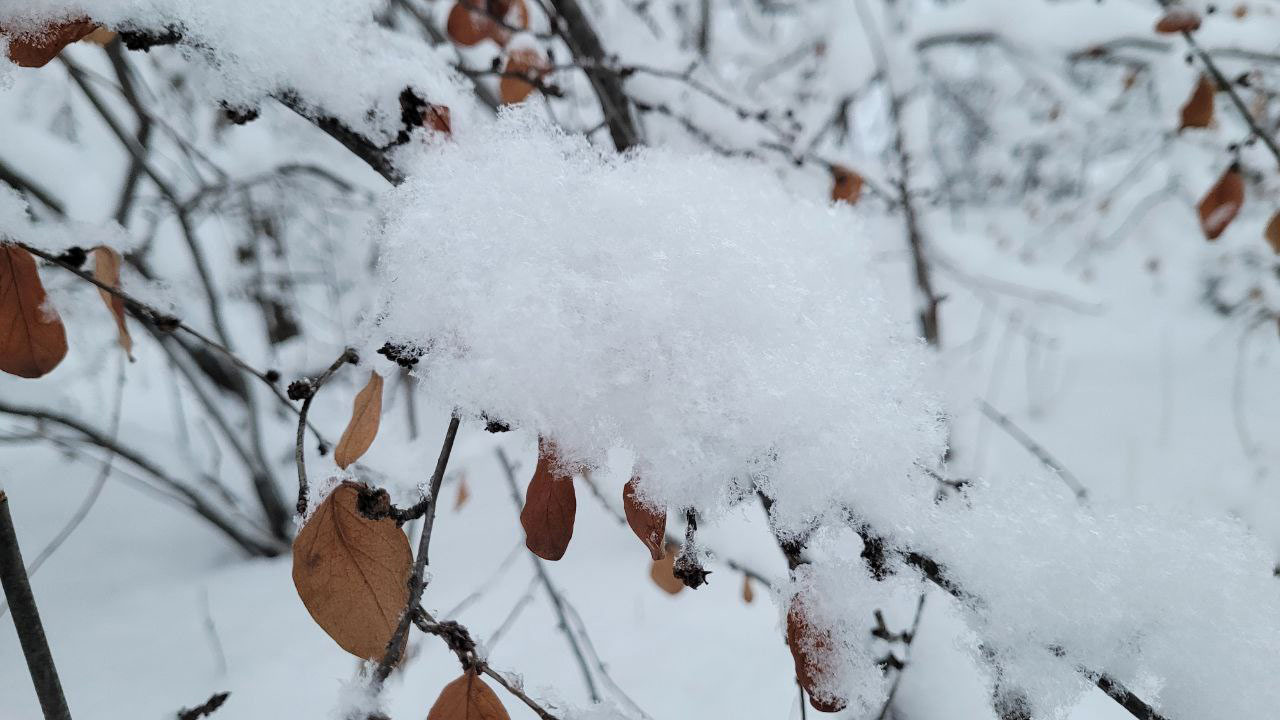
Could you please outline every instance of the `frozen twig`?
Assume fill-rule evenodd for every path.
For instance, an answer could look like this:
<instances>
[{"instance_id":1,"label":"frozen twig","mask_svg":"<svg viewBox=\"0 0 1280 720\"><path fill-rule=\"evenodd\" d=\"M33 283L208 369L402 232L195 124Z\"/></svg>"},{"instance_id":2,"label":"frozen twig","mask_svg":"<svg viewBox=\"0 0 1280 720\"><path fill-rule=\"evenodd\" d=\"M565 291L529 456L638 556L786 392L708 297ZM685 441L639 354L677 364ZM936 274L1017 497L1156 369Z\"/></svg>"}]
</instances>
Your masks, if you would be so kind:
<instances>
[{"instance_id":1,"label":"frozen twig","mask_svg":"<svg viewBox=\"0 0 1280 720\"><path fill-rule=\"evenodd\" d=\"M308 506L309 485L305 467L305 431L307 424L307 416L311 404L320 387L344 364L358 362L358 357L353 349L347 348L321 375L313 379L305 379L293 382L289 388L290 397L304 400L298 415L298 423L295 446L295 459L298 475L298 495L295 508L299 516L304 515Z\"/></svg>"}]
</instances>

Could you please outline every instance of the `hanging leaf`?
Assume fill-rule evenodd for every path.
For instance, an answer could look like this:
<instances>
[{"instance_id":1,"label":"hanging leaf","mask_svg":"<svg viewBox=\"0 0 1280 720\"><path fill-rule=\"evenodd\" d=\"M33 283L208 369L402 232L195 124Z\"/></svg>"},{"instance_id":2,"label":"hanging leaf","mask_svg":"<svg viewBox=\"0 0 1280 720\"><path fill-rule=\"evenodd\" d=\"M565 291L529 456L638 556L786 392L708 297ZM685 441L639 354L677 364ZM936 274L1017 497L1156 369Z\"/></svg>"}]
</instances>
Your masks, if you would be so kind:
<instances>
[{"instance_id":1,"label":"hanging leaf","mask_svg":"<svg viewBox=\"0 0 1280 720\"><path fill-rule=\"evenodd\" d=\"M831 656L833 641L829 631L815 629L806 617L801 599L798 595L793 600L787 616L787 643L792 653L797 679L804 690L808 693L811 706L816 710L827 713L838 712L846 707L847 702L844 698L832 695L824 685Z\"/></svg>"},{"instance_id":2,"label":"hanging leaf","mask_svg":"<svg viewBox=\"0 0 1280 720\"><path fill-rule=\"evenodd\" d=\"M862 176L846 167L834 163L830 168L833 180L831 198L832 202L845 202L854 206L859 200L864 183Z\"/></svg>"},{"instance_id":3,"label":"hanging leaf","mask_svg":"<svg viewBox=\"0 0 1280 720\"><path fill-rule=\"evenodd\" d=\"M456 44L464 46L473 46L492 36L496 29L494 23L483 11L471 9L472 0L460 0L455 3L448 16L446 24L446 32L450 39ZM485 0L473 0L478 4Z\"/></svg>"},{"instance_id":4,"label":"hanging leaf","mask_svg":"<svg viewBox=\"0 0 1280 720\"><path fill-rule=\"evenodd\" d=\"M99 246L92 249L94 261L94 277L101 283L116 290L120 290L120 276L121 256L113 249L106 246ZM133 343L126 323L125 312L125 304L122 298L99 288L100 296L113 316L117 327L118 343L125 351L130 361L135 361L132 352Z\"/></svg>"},{"instance_id":5,"label":"hanging leaf","mask_svg":"<svg viewBox=\"0 0 1280 720\"><path fill-rule=\"evenodd\" d=\"M1268 243L1276 254L1280 254L1280 211L1277 211L1272 217L1265 228L1264 235Z\"/></svg>"},{"instance_id":6,"label":"hanging leaf","mask_svg":"<svg viewBox=\"0 0 1280 720\"><path fill-rule=\"evenodd\" d=\"M81 39L95 30L96 25L86 18L48 25L43 31L32 33L15 33L9 37L8 58L19 66L33 68L42 67L56 57L65 46ZM0 34L8 34L3 31L0 27Z\"/></svg>"},{"instance_id":7,"label":"hanging leaf","mask_svg":"<svg viewBox=\"0 0 1280 720\"><path fill-rule=\"evenodd\" d=\"M663 557L652 562L650 576L654 583L664 591L671 595L677 595L686 588L686 584L674 575L674 563L681 546L675 543L668 543L665 547Z\"/></svg>"},{"instance_id":8,"label":"hanging leaf","mask_svg":"<svg viewBox=\"0 0 1280 720\"><path fill-rule=\"evenodd\" d=\"M1171 34L1183 32L1191 32L1200 28L1201 19L1198 13L1189 8L1178 6L1169 9L1158 21L1155 27L1156 32L1162 34Z\"/></svg>"},{"instance_id":9,"label":"hanging leaf","mask_svg":"<svg viewBox=\"0 0 1280 720\"><path fill-rule=\"evenodd\" d=\"M1201 74L1191 95L1181 109L1181 120L1179 129L1192 128L1208 128L1213 120L1215 105L1215 84L1207 75Z\"/></svg>"},{"instance_id":10,"label":"hanging leaf","mask_svg":"<svg viewBox=\"0 0 1280 720\"><path fill-rule=\"evenodd\" d=\"M743 574L742 597L744 603L749 604L753 603L755 595L751 582L750 576Z\"/></svg>"},{"instance_id":11,"label":"hanging leaf","mask_svg":"<svg viewBox=\"0 0 1280 720\"><path fill-rule=\"evenodd\" d=\"M576 512L576 495L571 475L565 473L561 467L552 443L539 439L539 459L526 493L525 503L520 516L521 523L525 531L527 548L536 555L547 560L558 560L564 556L572 536Z\"/></svg>"},{"instance_id":12,"label":"hanging leaf","mask_svg":"<svg viewBox=\"0 0 1280 720\"><path fill-rule=\"evenodd\" d=\"M338 466L345 469L361 457L369 449L376 437L379 427L382 408L383 379L376 371L372 371L368 383L357 395L354 400L351 418L334 451L334 459Z\"/></svg>"},{"instance_id":13,"label":"hanging leaf","mask_svg":"<svg viewBox=\"0 0 1280 720\"><path fill-rule=\"evenodd\" d=\"M26 378L38 378L50 372L61 362L67 351L65 329L58 314L53 309L46 307L46 294L31 254L17 245L0 243L0 371Z\"/></svg>"},{"instance_id":14,"label":"hanging leaf","mask_svg":"<svg viewBox=\"0 0 1280 720\"><path fill-rule=\"evenodd\" d=\"M666 508L658 509L642 503L637 497L637 489L638 477L634 477L623 486L623 505L626 519L631 529L649 550L654 561L664 558L664 546L666 522Z\"/></svg>"},{"instance_id":15,"label":"hanging leaf","mask_svg":"<svg viewBox=\"0 0 1280 720\"><path fill-rule=\"evenodd\" d=\"M454 510L458 511L466 504L470 497L470 493L465 474L461 474L458 479Z\"/></svg>"},{"instance_id":16,"label":"hanging leaf","mask_svg":"<svg viewBox=\"0 0 1280 720\"><path fill-rule=\"evenodd\" d=\"M1236 217L1244 202L1244 180L1238 166L1233 164L1224 173L1215 185L1207 192L1198 205L1198 213L1202 229L1208 240L1216 240Z\"/></svg>"},{"instance_id":17,"label":"hanging leaf","mask_svg":"<svg viewBox=\"0 0 1280 720\"><path fill-rule=\"evenodd\" d=\"M473 669L467 669L463 675L446 685L428 713L427 720L510 720L508 713L495 693L478 675Z\"/></svg>"},{"instance_id":18,"label":"hanging leaf","mask_svg":"<svg viewBox=\"0 0 1280 720\"><path fill-rule=\"evenodd\" d=\"M508 55L499 86L500 94L503 104L514 104L522 102L534 91L536 85L526 80L511 75L527 77L539 82L550 69L550 65L538 50L530 48L513 49Z\"/></svg>"},{"instance_id":19,"label":"hanging leaf","mask_svg":"<svg viewBox=\"0 0 1280 720\"><path fill-rule=\"evenodd\" d=\"M412 557L407 537L392 518L372 520L360 513L357 504L362 485L344 481L322 502L299 532L293 544L293 579L302 602L318 625L344 650L362 659L382 659L408 601Z\"/></svg>"},{"instance_id":20,"label":"hanging leaf","mask_svg":"<svg viewBox=\"0 0 1280 720\"><path fill-rule=\"evenodd\" d=\"M428 128L442 133L447 136L451 136L451 113L448 106L428 103L423 113L423 124Z\"/></svg>"}]
</instances>

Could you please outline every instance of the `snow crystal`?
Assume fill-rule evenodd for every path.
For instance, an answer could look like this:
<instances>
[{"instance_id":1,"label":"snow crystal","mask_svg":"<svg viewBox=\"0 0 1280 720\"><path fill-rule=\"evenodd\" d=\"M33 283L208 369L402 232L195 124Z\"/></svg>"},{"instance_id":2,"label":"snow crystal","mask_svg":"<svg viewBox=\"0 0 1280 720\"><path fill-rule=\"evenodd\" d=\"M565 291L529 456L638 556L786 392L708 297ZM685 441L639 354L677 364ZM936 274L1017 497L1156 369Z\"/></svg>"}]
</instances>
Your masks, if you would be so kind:
<instances>
[{"instance_id":1,"label":"snow crystal","mask_svg":"<svg viewBox=\"0 0 1280 720\"><path fill-rule=\"evenodd\" d=\"M835 512L854 491L900 494L916 460L936 455L942 444L935 402L921 387L926 351L887 316L876 279L868 266L872 241L856 232L851 213L816 200L793 198L752 165L707 156L648 150L618 158L547 126L530 111L516 110L458 143L430 149L404 166L412 177L386 199L380 236L383 308L367 330L374 347L389 339L427 350L416 370L432 399L554 439L565 461L597 465L615 447L634 452L647 497L673 506L716 510L751 480L773 496L787 529Z\"/></svg>"}]
</instances>

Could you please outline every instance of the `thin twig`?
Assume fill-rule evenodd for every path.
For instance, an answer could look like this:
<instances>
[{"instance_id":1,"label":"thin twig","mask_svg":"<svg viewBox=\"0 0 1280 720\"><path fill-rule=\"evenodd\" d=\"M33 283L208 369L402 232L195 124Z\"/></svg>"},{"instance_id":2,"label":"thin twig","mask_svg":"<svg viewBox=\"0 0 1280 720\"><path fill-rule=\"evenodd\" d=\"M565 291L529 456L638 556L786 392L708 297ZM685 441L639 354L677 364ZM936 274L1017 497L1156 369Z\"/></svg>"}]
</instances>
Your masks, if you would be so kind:
<instances>
[{"instance_id":1,"label":"thin twig","mask_svg":"<svg viewBox=\"0 0 1280 720\"><path fill-rule=\"evenodd\" d=\"M984 400L979 400L979 406L984 415L1019 443L1063 481L1082 504L1088 501L1088 490L1067 468L1005 415L1001 413Z\"/></svg>"},{"instance_id":2,"label":"thin twig","mask_svg":"<svg viewBox=\"0 0 1280 720\"><path fill-rule=\"evenodd\" d=\"M358 362L358 357L353 349L347 348L321 375L314 379L304 379L290 385L290 394L301 394L303 402L298 414L298 423L295 444L295 459L298 476L298 495L295 508L299 516L305 515L308 507L309 484L305 468L305 431L307 424L307 415L314 397L327 380L344 364Z\"/></svg>"}]
</instances>

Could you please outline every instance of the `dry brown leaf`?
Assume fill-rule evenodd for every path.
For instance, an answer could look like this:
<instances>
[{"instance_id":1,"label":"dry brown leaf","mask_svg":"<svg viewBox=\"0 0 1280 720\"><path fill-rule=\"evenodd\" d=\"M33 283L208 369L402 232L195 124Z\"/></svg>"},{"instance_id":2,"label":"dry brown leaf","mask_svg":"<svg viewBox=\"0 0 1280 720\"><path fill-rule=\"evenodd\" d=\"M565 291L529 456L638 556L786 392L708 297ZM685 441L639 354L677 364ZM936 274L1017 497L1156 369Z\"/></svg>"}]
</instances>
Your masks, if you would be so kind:
<instances>
[{"instance_id":1,"label":"dry brown leaf","mask_svg":"<svg viewBox=\"0 0 1280 720\"><path fill-rule=\"evenodd\" d=\"M458 479L456 495L454 506L454 510L458 511L468 502L470 495L469 486L468 488L466 474L461 474Z\"/></svg>"},{"instance_id":2,"label":"dry brown leaf","mask_svg":"<svg viewBox=\"0 0 1280 720\"><path fill-rule=\"evenodd\" d=\"M750 576L743 574L742 597L744 603L749 604L753 602L755 595L751 582Z\"/></svg>"},{"instance_id":3,"label":"dry brown leaf","mask_svg":"<svg viewBox=\"0 0 1280 720\"><path fill-rule=\"evenodd\" d=\"M830 168L833 181L831 193L831 201L836 202L842 201L852 205L856 204L860 197L864 183L862 176L848 168L840 165L833 164Z\"/></svg>"},{"instance_id":4,"label":"dry brown leaf","mask_svg":"<svg viewBox=\"0 0 1280 720\"><path fill-rule=\"evenodd\" d=\"M829 661L833 642L829 631L815 629L806 617L801 599L798 595L793 600L787 616L787 643L792 653L797 679L808 694L811 706L816 710L827 713L838 712L846 707L847 700L838 696L833 696L822 686L827 670L825 666Z\"/></svg>"},{"instance_id":5,"label":"dry brown leaf","mask_svg":"<svg viewBox=\"0 0 1280 720\"><path fill-rule=\"evenodd\" d=\"M509 720L509 716L500 700L490 687L482 680L474 670L468 669L463 675L446 685L429 711L427 720Z\"/></svg>"},{"instance_id":6,"label":"dry brown leaf","mask_svg":"<svg viewBox=\"0 0 1280 720\"><path fill-rule=\"evenodd\" d=\"M345 469L360 458L369 448L375 439L379 428L382 408L383 379L376 371L372 371L366 386L355 396L351 418L334 451L334 459L338 466Z\"/></svg>"},{"instance_id":7,"label":"dry brown leaf","mask_svg":"<svg viewBox=\"0 0 1280 720\"><path fill-rule=\"evenodd\" d=\"M446 24L446 32L451 40L456 44L464 46L470 46L475 45L492 36L496 30L495 23L481 11L470 9L471 0L460 0L454 4L449 14ZM478 4L484 0L473 0Z\"/></svg>"},{"instance_id":8,"label":"dry brown leaf","mask_svg":"<svg viewBox=\"0 0 1280 720\"><path fill-rule=\"evenodd\" d=\"M1244 180L1239 168L1233 164L1224 173L1215 185L1207 192L1198 205L1198 213L1202 229L1208 240L1216 240L1235 218L1244 202Z\"/></svg>"},{"instance_id":9,"label":"dry brown leaf","mask_svg":"<svg viewBox=\"0 0 1280 720\"><path fill-rule=\"evenodd\" d=\"M117 37L117 33L105 27L98 27L80 40L80 41L105 47L107 45Z\"/></svg>"},{"instance_id":10,"label":"dry brown leaf","mask_svg":"<svg viewBox=\"0 0 1280 720\"><path fill-rule=\"evenodd\" d=\"M382 659L408 601L412 556L407 538L392 518L372 520L361 514L356 506L362 485L345 481L322 502L299 532L293 544L293 580L304 605L318 625L345 650L362 659Z\"/></svg>"},{"instance_id":11,"label":"dry brown leaf","mask_svg":"<svg viewBox=\"0 0 1280 720\"><path fill-rule=\"evenodd\" d=\"M686 585L674 575L674 565L675 559L681 547L675 543L668 543L665 548L664 556L660 559L653 562L651 566L650 577L657 586L670 595L676 595L685 589Z\"/></svg>"},{"instance_id":12,"label":"dry brown leaf","mask_svg":"<svg viewBox=\"0 0 1280 720\"><path fill-rule=\"evenodd\" d=\"M1215 83L1206 75L1202 74L1199 79L1191 95L1181 109L1181 120L1179 129L1192 128L1208 128L1213 120L1215 105Z\"/></svg>"},{"instance_id":13,"label":"dry brown leaf","mask_svg":"<svg viewBox=\"0 0 1280 720\"><path fill-rule=\"evenodd\" d=\"M558 560L564 556L572 536L576 512L576 495L572 477L561 468L552 443L539 439L539 459L526 493L525 504L521 512L520 520L526 534L526 546L534 554L546 560Z\"/></svg>"},{"instance_id":14,"label":"dry brown leaf","mask_svg":"<svg viewBox=\"0 0 1280 720\"><path fill-rule=\"evenodd\" d=\"M1156 32L1162 34L1169 34L1195 31L1201 26L1201 19L1199 14L1190 8L1182 7L1172 7L1159 19L1155 27Z\"/></svg>"},{"instance_id":15,"label":"dry brown leaf","mask_svg":"<svg viewBox=\"0 0 1280 720\"><path fill-rule=\"evenodd\" d=\"M1272 216L1265 229L1264 236L1270 246L1276 254L1280 254L1280 211L1278 211Z\"/></svg>"},{"instance_id":16,"label":"dry brown leaf","mask_svg":"<svg viewBox=\"0 0 1280 720\"><path fill-rule=\"evenodd\" d=\"M95 30L96 25L86 18L49 25L40 33L21 33L12 35L9 40L8 56L11 61L20 66L35 68L42 67L56 57L65 46L81 39ZM8 34L1 27L0 34Z\"/></svg>"},{"instance_id":17,"label":"dry brown leaf","mask_svg":"<svg viewBox=\"0 0 1280 720\"><path fill-rule=\"evenodd\" d=\"M504 104L514 104L522 102L534 91L536 85L518 77L512 77L508 73L531 78L538 82L550 69L549 64L539 51L529 48L522 48L511 51L508 55L499 86L501 99Z\"/></svg>"},{"instance_id":18,"label":"dry brown leaf","mask_svg":"<svg viewBox=\"0 0 1280 720\"><path fill-rule=\"evenodd\" d=\"M1248 14L1248 8L1246 4L1240 3L1234 7L1233 12L1234 17L1238 19L1244 19Z\"/></svg>"},{"instance_id":19,"label":"dry brown leaf","mask_svg":"<svg viewBox=\"0 0 1280 720\"><path fill-rule=\"evenodd\" d=\"M631 529L649 550L654 561L664 558L664 547L666 523L666 515L665 508L659 510L644 504L636 497L638 477L634 477L625 484L623 491L623 506L626 519Z\"/></svg>"},{"instance_id":20,"label":"dry brown leaf","mask_svg":"<svg viewBox=\"0 0 1280 720\"><path fill-rule=\"evenodd\" d=\"M428 103L423 113L423 124L428 128L444 134L451 137L451 113L448 106L432 104Z\"/></svg>"},{"instance_id":21,"label":"dry brown leaf","mask_svg":"<svg viewBox=\"0 0 1280 720\"><path fill-rule=\"evenodd\" d=\"M120 276L121 256L113 249L106 246L99 246L92 249L94 261L93 277L101 283L116 290L120 290ZM122 298L99 288L100 296L113 316L117 327L118 343L125 351L130 361L134 360L132 353L133 342L126 323L125 304Z\"/></svg>"},{"instance_id":22,"label":"dry brown leaf","mask_svg":"<svg viewBox=\"0 0 1280 720\"><path fill-rule=\"evenodd\" d=\"M40 279L34 259L30 253L17 245L0 243L0 371L26 378L39 378L52 370L61 362L67 351L65 329L57 312L46 306L46 294Z\"/></svg>"}]
</instances>

